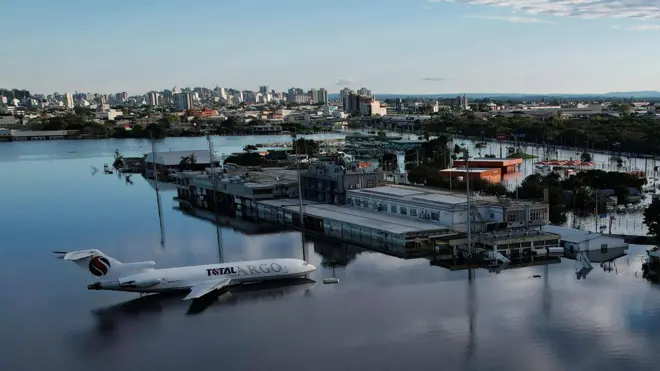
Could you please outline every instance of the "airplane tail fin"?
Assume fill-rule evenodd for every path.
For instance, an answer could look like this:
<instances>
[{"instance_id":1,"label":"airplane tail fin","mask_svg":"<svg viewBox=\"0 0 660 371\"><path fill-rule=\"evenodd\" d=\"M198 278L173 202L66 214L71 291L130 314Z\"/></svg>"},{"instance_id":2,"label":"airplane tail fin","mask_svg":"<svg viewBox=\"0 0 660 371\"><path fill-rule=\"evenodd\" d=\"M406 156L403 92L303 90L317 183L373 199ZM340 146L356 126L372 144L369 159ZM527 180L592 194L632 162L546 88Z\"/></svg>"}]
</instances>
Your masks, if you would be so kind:
<instances>
[{"instance_id":1,"label":"airplane tail fin","mask_svg":"<svg viewBox=\"0 0 660 371\"><path fill-rule=\"evenodd\" d=\"M68 252L53 251L57 254L61 254L55 258L57 258L74 262L77 265L99 279L105 276L114 276L115 274L124 264L117 260L111 257L106 255L99 250L93 249L89 250L84 250Z\"/></svg>"}]
</instances>

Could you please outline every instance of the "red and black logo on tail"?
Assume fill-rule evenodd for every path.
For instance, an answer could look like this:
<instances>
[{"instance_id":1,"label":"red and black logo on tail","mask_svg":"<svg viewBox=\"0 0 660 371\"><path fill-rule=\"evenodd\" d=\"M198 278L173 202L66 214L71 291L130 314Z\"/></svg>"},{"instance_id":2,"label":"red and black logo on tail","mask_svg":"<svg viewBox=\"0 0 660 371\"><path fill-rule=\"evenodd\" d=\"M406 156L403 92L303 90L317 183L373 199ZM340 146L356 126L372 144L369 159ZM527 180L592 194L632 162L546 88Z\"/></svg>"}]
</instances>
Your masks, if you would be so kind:
<instances>
[{"instance_id":1,"label":"red and black logo on tail","mask_svg":"<svg viewBox=\"0 0 660 371\"><path fill-rule=\"evenodd\" d=\"M90 260L89 265L89 269L90 273L98 277L106 275L111 265L107 258L99 256L95 256Z\"/></svg>"}]
</instances>

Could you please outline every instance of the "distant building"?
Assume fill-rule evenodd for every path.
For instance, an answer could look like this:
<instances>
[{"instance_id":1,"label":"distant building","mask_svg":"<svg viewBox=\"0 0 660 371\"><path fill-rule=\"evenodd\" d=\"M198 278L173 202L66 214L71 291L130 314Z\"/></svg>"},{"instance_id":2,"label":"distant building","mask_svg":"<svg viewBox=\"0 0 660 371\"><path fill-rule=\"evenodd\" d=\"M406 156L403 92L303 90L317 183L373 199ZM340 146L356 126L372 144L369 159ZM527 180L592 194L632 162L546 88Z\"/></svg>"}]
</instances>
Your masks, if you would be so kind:
<instances>
[{"instance_id":1,"label":"distant building","mask_svg":"<svg viewBox=\"0 0 660 371\"><path fill-rule=\"evenodd\" d=\"M192 100L190 93L178 93L174 95L174 98L175 110L180 111L188 110L192 108L193 107Z\"/></svg>"},{"instance_id":2,"label":"distant building","mask_svg":"<svg viewBox=\"0 0 660 371\"><path fill-rule=\"evenodd\" d=\"M18 120L13 116L0 116L0 129L18 129L22 127L22 123Z\"/></svg>"},{"instance_id":3,"label":"distant building","mask_svg":"<svg viewBox=\"0 0 660 371\"><path fill-rule=\"evenodd\" d=\"M326 89L322 88L320 88L317 93L318 95L317 94L318 100L317 98L317 103L326 104L328 103L328 93Z\"/></svg>"},{"instance_id":4,"label":"distant building","mask_svg":"<svg viewBox=\"0 0 660 371\"><path fill-rule=\"evenodd\" d=\"M69 109L75 108L74 107L74 102L73 97L71 93L66 93L65 96L65 107Z\"/></svg>"},{"instance_id":5,"label":"distant building","mask_svg":"<svg viewBox=\"0 0 660 371\"><path fill-rule=\"evenodd\" d=\"M371 90L367 89L363 87L357 91L357 94L360 95L371 98L373 97Z\"/></svg>"},{"instance_id":6,"label":"distant building","mask_svg":"<svg viewBox=\"0 0 660 371\"><path fill-rule=\"evenodd\" d=\"M147 104L150 106L157 106L159 103L159 97L158 93L152 91L147 94Z\"/></svg>"}]
</instances>

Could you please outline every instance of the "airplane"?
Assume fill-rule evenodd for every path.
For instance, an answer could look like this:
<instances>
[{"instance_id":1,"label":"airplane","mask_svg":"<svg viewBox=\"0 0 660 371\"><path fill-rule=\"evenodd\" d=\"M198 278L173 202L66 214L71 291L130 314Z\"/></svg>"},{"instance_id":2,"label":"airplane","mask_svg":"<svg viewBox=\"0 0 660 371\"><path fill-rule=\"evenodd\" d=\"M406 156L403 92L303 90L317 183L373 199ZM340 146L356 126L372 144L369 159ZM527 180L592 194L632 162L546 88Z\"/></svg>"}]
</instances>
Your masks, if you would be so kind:
<instances>
[{"instance_id":1,"label":"airplane","mask_svg":"<svg viewBox=\"0 0 660 371\"><path fill-rule=\"evenodd\" d=\"M143 294L188 290L188 294L183 300L197 299L205 297L226 287L230 286L268 281L305 278L317 268L304 260L294 259L273 259L169 268L155 269L156 262L150 261L127 263L123 263L95 249L68 252L54 251L59 259L71 261L97 278L98 282L88 285L88 290L104 290L132 292Z\"/></svg>"}]
</instances>

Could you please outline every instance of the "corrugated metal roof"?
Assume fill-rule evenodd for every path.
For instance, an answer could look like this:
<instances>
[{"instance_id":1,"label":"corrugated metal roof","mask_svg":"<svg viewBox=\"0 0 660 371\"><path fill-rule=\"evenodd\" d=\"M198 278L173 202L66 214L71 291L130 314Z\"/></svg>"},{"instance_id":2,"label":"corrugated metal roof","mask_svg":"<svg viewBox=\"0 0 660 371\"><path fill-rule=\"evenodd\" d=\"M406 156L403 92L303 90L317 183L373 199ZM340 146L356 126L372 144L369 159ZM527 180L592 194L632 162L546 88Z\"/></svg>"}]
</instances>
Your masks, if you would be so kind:
<instances>
[{"instance_id":1,"label":"corrugated metal roof","mask_svg":"<svg viewBox=\"0 0 660 371\"><path fill-rule=\"evenodd\" d=\"M560 235L560 239L567 242L574 243L579 243L583 242L603 236L601 233L591 232L583 230L564 227L549 225L542 227L543 232L548 232Z\"/></svg>"},{"instance_id":2,"label":"corrugated metal roof","mask_svg":"<svg viewBox=\"0 0 660 371\"><path fill-rule=\"evenodd\" d=\"M156 159L157 160L153 161L153 153L148 153L145 159L145 163L151 163L155 162L157 164L168 166L178 165L183 157L189 156L193 153L195 155L197 164L210 164L211 160L210 161L211 156L208 150L181 150L183 151L178 151L156 152Z\"/></svg>"}]
</instances>

